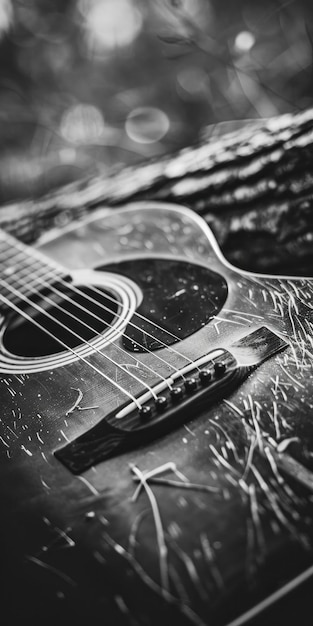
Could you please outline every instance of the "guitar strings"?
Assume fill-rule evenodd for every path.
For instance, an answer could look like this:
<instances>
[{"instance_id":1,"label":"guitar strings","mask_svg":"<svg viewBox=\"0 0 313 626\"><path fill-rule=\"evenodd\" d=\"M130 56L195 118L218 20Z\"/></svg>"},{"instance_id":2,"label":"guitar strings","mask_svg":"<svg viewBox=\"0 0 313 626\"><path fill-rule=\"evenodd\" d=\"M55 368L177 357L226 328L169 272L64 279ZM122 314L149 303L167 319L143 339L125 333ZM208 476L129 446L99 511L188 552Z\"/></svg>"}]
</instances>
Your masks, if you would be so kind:
<instances>
[{"instance_id":1,"label":"guitar strings","mask_svg":"<svg viewBox=\"0 0 313 626\"><path fill-rule=\"evenodd\" d=\"M114 329L114 325L110 324L81 304L77 302L55 287L46 281L39 281L39 282L49 286L51 290L57 295L61 296L66 300L81 310L107 326L110 329ZM150 350L140 342L136 340L135 344L142 348L144 352L148 353L155 359L157 359L170 368L176 373L180 370L163 358ZM109 343L120 350L125 356L130 357L137 362L139 360L132 353L127 351L113 340ZM84 322L78 317L70 313L58 305L59 308L82 324L83 324L95 333L97 334L96 329ZM97 305L97 301L78 289L74 290L80 295ZM158 373L147 365L142 363L141 364L150 369L153 374L157 375L165 381L167 380L160 374ZM112 311L103 305L99 304L99 308L105 309L108 313ZM131 325L139 330L142 329L129 321L127 325ZM194 362L177 352L175 353L179 355L192 363ZM131 337L125 332L123 336L132 341ZM168 345L158 340L157 341L170 350ZM144 333L153 339L155 339L155 337L149 333ZM100 295L104 294L99 290ZM75 291L70 287L69 285L70 290ZM115 303L120 304L118 300ZM54 301L51 303L57 305ZM46 295L44 299L48 299ZM127 307L124 308L129 311ZM184 379L183 374L182 377Z\"/></svg>"},{"instance_id":2,"label":"guitar strings","mask_svg":"<svg viewBox=\"0 0 313 626\"><path fill-rule=\"evenodd\" d=\"M104 378L115 386L123 393L127 395L135 404L139 410L142 408L140 404L134 396L120 385L114 380L107 376L103 371L99 369L91 363L84 357L78 353L59 338L54 336L49 330L44 327L33 318L24 311L18 307L7 298L0 293L0 300L6 304L10 308L35 325L42 331L51 337L66 349L73 353L80 360L84 362ZM1 278L0 282L4 282Z\"/></svg>"},{"instance_id":3,"label":"guitar strings","mask_svg":"<svg viewBox=\"0 0 313 626\"><path fill-rule=\"evenodd\" d=\"M129 376L136 380L145 387L151 394L154 399L157 400L157 396L154 391L150 386L120 364L110 357L102 352L101 350L88 341L84 340L80 335L54 317L44 309L19 292L14 288L9 285L9 291L15 295L16 295L30 306L34 308L49 319L58 324L60 328L69 332L78 339L82 344L90 346L95 352L97 352L107 360L119 368ZM4 281L0 278L0 283L4 284L4 285L8 290L8 288ZM46 328L41 325L41 329L43 330ZM53 337L57 340L60 340L55 336ZM52 333L49 333L51 337Z\"/></svg>"},{"instance_id":4,"label":"guitar strings","mask_svg":"<svg viewBox=\"0 0 313 626\"><path fill-rule=\"evenodd\" d=\"M49 282L45 281L41 278L37 278L35 281L42 285L47 286L57 295L61 296L66 300L97 320L104 324L110 329L114 329L114 325L104 321L101 317L91 311L84 306L80 304L55 287ZM59 282L68 288L68 290L82 296L92 303L97 305L107 312L111 312L110 308L97 302L96 300L73 285L67 283L61 279ZM176 367L161 357L150 350L140 342L136 340L136 342L126 333L124 333L124 337L135 343L152 356L171 368L176 372L179 371ZM169 346L161 340L157 339L157 342L175 354L183 358L189 363L194 363L191 359ZM145 331L129 320L128 325L142 331L152 339L156 340L156 337L150 333ZM118 346L112 341L111 343L120 349L120 350L128 356L132 354ZM89 329L96 333L96 329L88 326ZM115 304L119 304L121 303L117 300L112 299ZM80 319L75 316L76 321L83 323ZM93 290L102 295L101 290ZM126 312L130 312L129 308L125 307Z\"/></svg>"},{"instance_id":5,"label":"guitar strings","mask_svg":"<svg viewBox=\"0 0 313 626\"><path fill-rule=\"evenodd\" d=\"M36 264L36 256L39 257L39 260L44 261L44 267L49 267L49 273L53 273L52 274L55 279L56 275L56 270L53 269L52 264L48 265L45 258L41 253L37 251L34 251L33 254L30 254L31 250L26 247L24 248L23 244L19 245L21 246L14 246L21 250L20 255L21 253L24 258L24 255L27 259L27 255L33 262L34 260ZM109 360L129 375L136 379L140 384L144 386L148 389L151 396L155 398L156 401L157 397L153 390L140 379L138 377L131 373L118 363L117 363L108 357L108 355L103 354L103 352L96 350L98 352L105 358ZM190 358L185 355L183 355L174 349L169 348L169 346L163 342L159 341L159 343L161 343L169 350L176 353L177 354L186 360L191 364L193 364L193 362ZM163 380L166 386L170 389L172 389L172 387L170 383L170 380L166 379L153 371L153 374L158 376L161 380ZM67 287L68 290L69 286L68 283L63 280L59 275L59 269L58 271L58 276L57 276L60 282ZM179 371L170 364L163 359L164 364L165 362L167 366L169 366L175 371L179 373ZM98 306L99 306L99 303L92 298L91 299L88 295L88 299ZM111 297L107 299L118 304L120 304L120 302ZM84 342L83 338L80 337L76 334L71 331L71 329L67 329L73 335L78 336L80 340ZM75 288L74 288L76 292L85 297L86 297L86 294L84 294L79 290ZM104 310L109 311L108 307L103 307L103 305L100 305ZM154 355L153 354L154 358L157 358L162 359L158 355ZM150 320L146 320L152 325L157 326L156 324L150 322ZM149 333L147 333L148 335L154 339L155 339L155 337ZM171 333L174 337L174 338L179 340L180 339ZM88 341L88 345L91 345L91 346L94 351L94 345L93 347ZM96 291L102 295L102 294L99 289ZM64 293L63 295L59 290L59 294L64 297ZM48 285L51 290L51 285L49 282ZM183 380L185 380L185 376L182 376ZM140 316L144 319L147 319L143 317L145 316ZM164 331L165 330L160 327L159 328ZM125 352L129 358L129 354ZM139 328L140 332L141 331L143 330ZM75 303L75 306L77 306L77 303ZM52 321L55 321L54 317ZM77 320L80 322L81 324L81 320ZM133 323L132 326L136 326ZM37 282L39 282L38 279L37 277ZM90 314L89 310L87 313ZM147 351L151 354L149 350ZM148 369L150 369L151 370L152 369L148 367ZM37 256L34 252L36 253L37 252ZM62 271L63 275L65 274ZM46 272L47 278L48 276ZM74 318L76 318L77 319L75 315ZM143 364L146 368L145 364ZM138 401L136 404L138 405ZM50 318L52 319L51 315ZM123 350L122 348L119 349ZM73 315L70 316L73 317ZM13 241L15 244L14 240ZM25 253L27 252L28 254ZM60 308L62 307L57 307ZM117 347L119 346L114 346Z\"/></svg>"},{"instance_id":6,"label":"guitar strings","mask_svg":"<svg viewBox=\"0 0 313 626\"><path fill-rule=\"evenodd\" d=\"M91 326L76 315L65 309L58 303L47 296L44 296L43 300L50 303L61 311L66 315L71 317L84 326L96 334L97 333L96 329ZM39 279L35 279L40 285L49 286L53 292L66 298L69 302L73 303L74 301L62 292L52 286L46 281ZM163 376L147 365L148 364L140 363L143 367L149 370L156 376L165 382L170 389L172 389L170 382ZM100 317L92 313L86 308L78 303L74 303L78 308L91 315L110 328L113 328L108 322L104 322ZM124 349L113 341L109 343L119 350L129 358L129 357L137 363L138 359L131 353L126 352ZM179 370L162 358L153 354L153 356L159 358L165 365L169 366L177 373ZM111 360L115 365L119 366L116 362L111 359L99 349L96 350L109 360ZM83 340L86 343L96 349L89 341ZM31 292L37 295L37 291L32 289ZM62 324L63 328L69 329ZM49 313L49 318L53 317ZM56 318L52 319L57 322Z\"/></svg>"},{"instance_id":7,"label":"guitar strings","mask_svg":"<svg viewBox=\"0 0 313 626\"><path fill-rule=\"evenodd\" d=\"M21 250L21 253L28 256L36 261L36 256L40 260L44 260L45 266L49 266L49 273L56 271L59 269L54 270L53 266L48 265L44 256L39 251L28 249L25 245L25 251L23 244L16 242L16 247ZM136 315L156 328L172 336L176 341L182 341L179 337L169 331L166 330L159 325L140 314L136 312ZM193 364L193 360L167 344L161 340L157 339L160 344L171 352L185 359L189 364ZM82 295L94 304L98 305L97 301L86 294L83 294L78 288L71 284L72 291L81 295ZM106 294L107 299L116 304L120 304L120 302L114 298ZM59 282L68 288L69 288L69 284L57 275ZM130 325L140 331L144 330L132 322L129 322ZM155 340L157 338L147 331L143 331L146 335ZM152 352L144 346L137 341L135 342L150 353ZM107 312L111 312L109 308L103 305L99 305ZM94 292L103 295L100 290L93 287ZM153 356L161 359L159 356L154 354ZM129 312L131 311L126 307L126 311ZM167 365L171 365L162 359ZM48 287L52 287L50 283ZM12 238L13 242L16 241Z\"/></svg>"},{"instance_id":8,"label":"guitar strings","mask_svg":"<svg viewBox=\"0 0 313 626\"><path fill-rule=\"evenodd\" d=\"M51 285L51 283L43 280L39 277L34 280L42 286L47 286L56 294L61 296L65 299L93 317L109 328L115 328L111 324L105 321L85 307L76 302L61 291ZM65 281L58 277L58 282L62 283L70 290L74 291L106 311L111 313L111 310L107 307L98 303L95 299L85 294L80 290L74 287ZM177 374L180 370L173 365L158 355L153 353L138 341L135 343L142 348L146 352L153 356L154 359L157 359L172 369ZM45 296L43 299L50 302L58 308L75 319L83 325L84 325L97 334L97 330L84 322L76 316L63 309L55 302ZM180 356L193 365L193 361L188 357L180 353L160 340L156 340L162 345L172 352ZM171 386L168 380L147 365L142 363L142 365L151 371L155 375L162 379L169 387L171 390ZM129 358L130 357L134 360L139 361L131 353L127 352L113 341L110 342L121 351ZM143 330L136 325L129 321L129 325L131 325L139 330ZM153 339L157 339L151 334L147 332L145 333ZM120 304L120 301L111 299L117 304ZM181 374L182 379L185 380L184 374ZM131 339L125 332L124 336ZM34 290L30 291L37 294L38 292ZM99 290L100 296L103 293ZM56 277L53 273L52 277ZM128 312L130 310L125 307ZM199 369L196 365L195 369ZM49 274L46 274L48 279Z\"/></svg>"},{"instance_id":9,"label":"guitar strings","mask_svg":"<svg viewBox=\"0 0 313 626\"><path fill-rule=\"evenodd\" d=\"M105 354L88 341L84 340L83 338L70 328L66 326L39 306L34 304L30 299L26 297L21 293L13 288L13 293L17 294L21 298L31 306L50 319L55 323L56 323L63 329L64 329L72 335L79 339L79 341L90 346L94 352L100 353L104 358L112 363L119 368L129 376L130 376L136 380L142 385L148 389L152 397L157 401L157 396L152 388L134 374L130 372L122 365L118 363ZM48 264L44 256L40 252L36 251L32 251L22 244L21 245L12 238L9 239L12 239L15 247L20 251L18 255L22 255L22 256L27 258L27 256L36 263L38 256L40 261L44 261L43 267L49 267L49 273L46 272L47 279L51 273L53 275L50 277L57 278L64 285L69 289L69 285L59 274L60 270L57 268L57 264L54 265L56 266L55 270L51 263ZM47 333L67 349L71 349L69 350L81 359L81 355L77 354L77 352L53 334L40 324L36 323L36 325L40 327L42 331ZM42 298L51 303L55 306L80 323L87 327L94 332L97 332L93 329L79 318L65 310L56 303L49 298ZM75 291L84 297L89 297L87 298L99 307L99 303L93 298L91 298L75 287L71 285L70 290ZM161 341L159 342L164 346L169 350L177 354L182 357L190 363L194 363L190 358L183 355L174 349L171 349L168 345ZM171 385L169 380L158 374L148 366L144 364L142 365L151 371L157 376L162 380L163 380L168 387L172 389ZM153 357L161 359L166 365L172 367L176 372L176 373L180 371L169 363L157 355L153 354ZM139 316L144 319L156 327L158 326L163 332L169 332L164 330L164 329L143 316ZM40 282L45 285L49 284L48 285L51 290L52 285L43 280L36 277L36 283ZM116 347L123 351L123 353L127 354L127 357L131 356L134 360L136 358L130 355L124 350L120 346L116 346L114 342L110 342ZM128 393L124 390L130 398L131 397L138 409L140 405L132 395ZM98 318L103 324L103 320L97 316L94 316L93 313L83 307L80 307L88 313L88 315L92 314L93 316ZM120 305L119 301L110 297L109 298L106 293L106 297L113 302ZM54 289L55 293L59 294L64 298L65 294L58 290ZM23 315L23 310L21 310L17 307L11 307L18 312ZM100 307L107 311L112 312L109 308L104 306L100 303ZM76 306L79 304L72 299L67 297L70 302ZM34 323L32 316L27 316L30 322ZM108 376L104 375L106 379L114 383ZM149 333L145 333L154 339L157 339ZM136 325L132 324L132 325L141 331L143 330L137 327ZM37 290L32 290L32 294L33 293L37 294ZM171 333L174 338L179 340L180 339ZM83 359L90 367L91 364L84 359ZM99 290L94 290L96 291L102 295L102 292ZM6 301L10 306L10 302L7 298ZM6 285L5 281L0 281L5 285ZM6 287L10 290L10 284ZM64 276L64 267L62 273ZM110 327L110 323L106 325ZM147 350L150 354L151 354L151 351ZM99 373L101 372L96 368ZM118 387L122 390L121 386ZM139 361L136 359L137 363ZM103 376L103 371L101 373ZM181 377L184 379L184 376ZM7 269L11 269L10 267Z\"/></svg>"},{"instance_id":10,"label":"guitar strings","mask_svg":"<svg viewBox=\"0 0 313 626\"><path fill-rule=\"evenodd\" d=\"M15 247L19 250L21 255L27 256L32 259L36 262L38 258L38 260L43 262L45 266L49 267L52 272L54 271L64 273L64 268L58 267L56 263L54 269L52 262L48 259L40 252L26 247L20 242L16 241ZM176 335L168 330L166 330L155 322L151 322L148 318L137 312L136 315L144 321L148 322L148 323L171 336L177 341L182 340ZM119 301L108 295L106 298L115 304L120 304ZM97 293L102 293L97 288L93 287L94 291ZM69 285L60 277L60 281L67 286ZM145 333L154 339L156 338L147 332ZM168 345L160 341L165 347L169 347ZM134 325L138 330L142 330L141 328ZM184 357L191 362L192 362L188 357ZM179 356L185 356L178 352L176 353L181 355ZM75 290L74 286L71 287ZM14 244L14 240L12 237L13 242Z\"/></svg>"}]
</instances>

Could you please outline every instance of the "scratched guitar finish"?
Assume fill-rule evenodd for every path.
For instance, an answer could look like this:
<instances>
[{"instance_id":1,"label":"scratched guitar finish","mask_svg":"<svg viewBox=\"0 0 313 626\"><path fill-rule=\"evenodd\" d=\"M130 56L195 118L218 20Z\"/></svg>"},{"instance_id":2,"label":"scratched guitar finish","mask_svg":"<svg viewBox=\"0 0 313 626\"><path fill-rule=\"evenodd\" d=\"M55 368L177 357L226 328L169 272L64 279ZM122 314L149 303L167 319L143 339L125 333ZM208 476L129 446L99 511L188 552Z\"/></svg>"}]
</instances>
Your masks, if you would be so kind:
<instances>
[{"instance_id":1,"label":"scratched guitar finish","mask_svg":"<svg viewBox=\"0 0 313 626\"><path fill-rule=\"evenodd\" d=\"M313 443L312 396L313 331L312 280L255 275L237 270L224 260L208 227L195 213L176 205L136 203L120 210L102 210L48 238L32 252L2 232L0 236L0 384L1 524L5 569L2 600L14 621L26 617L39 623L82 624L117 626L190 624L222 626L243 624L269 607L313 574ZM244 375L230 385L227 368L237 367L255 337L275 337L277 346L255 364L243 363ZM106 425L122 429L129 418L144 435L110 456L106 443ZM77 441L85 442L84 460L73 458ZM103 425L103 439L96 449L89 433L98 432ZM153 431L152 424L162 419L163 431ZM167 417L178 417L167 430Z\"/></svg>"}]
</instances>

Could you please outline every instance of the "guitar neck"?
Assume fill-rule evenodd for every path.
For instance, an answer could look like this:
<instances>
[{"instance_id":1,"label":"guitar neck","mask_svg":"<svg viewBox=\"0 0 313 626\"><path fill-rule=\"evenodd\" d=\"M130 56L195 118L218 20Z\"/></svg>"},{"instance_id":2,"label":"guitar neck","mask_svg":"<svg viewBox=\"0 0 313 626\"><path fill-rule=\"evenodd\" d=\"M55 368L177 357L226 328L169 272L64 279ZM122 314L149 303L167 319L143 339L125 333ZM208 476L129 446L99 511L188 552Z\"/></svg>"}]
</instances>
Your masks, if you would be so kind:
<instances>
[{"instance_id":1,"label":"guitar neck","mask_svg":"<svg viewBox=\"0 0 313 626\"><path fill-rule=\"evenodd\" d=\"M5 232L0 230L0 265L1 269L0 280L0 311L5 313L10 310L18 308L24 303L38 294L42 289L50 286L61 279L66 279L67 273L63 267L49 260L38 251L30 248Z\"/></svg>"}]
</instances>

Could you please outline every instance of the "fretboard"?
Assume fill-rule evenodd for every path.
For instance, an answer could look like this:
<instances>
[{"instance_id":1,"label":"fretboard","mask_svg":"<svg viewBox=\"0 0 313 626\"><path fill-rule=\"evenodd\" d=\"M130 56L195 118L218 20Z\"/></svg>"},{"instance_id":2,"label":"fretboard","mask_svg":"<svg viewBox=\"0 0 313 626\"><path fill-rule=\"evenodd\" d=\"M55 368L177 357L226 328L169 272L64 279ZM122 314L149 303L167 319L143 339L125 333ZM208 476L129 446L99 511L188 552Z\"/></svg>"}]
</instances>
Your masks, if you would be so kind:
<instances>
[{"instance_id":1,"label":"fretboard","mask_svg":"<svg viewBox=\"0 0 313 626\"><path fill-rule=\"evenodd\" d=\"M6 233L0 230L0 311L5 312L21 306L26 303L28 298L32 299L37 294L44 288L47 288L61 279L66 279L67 273L62 267L48 259L38 251L27 246Z\"/></svg>"}]
</instances>

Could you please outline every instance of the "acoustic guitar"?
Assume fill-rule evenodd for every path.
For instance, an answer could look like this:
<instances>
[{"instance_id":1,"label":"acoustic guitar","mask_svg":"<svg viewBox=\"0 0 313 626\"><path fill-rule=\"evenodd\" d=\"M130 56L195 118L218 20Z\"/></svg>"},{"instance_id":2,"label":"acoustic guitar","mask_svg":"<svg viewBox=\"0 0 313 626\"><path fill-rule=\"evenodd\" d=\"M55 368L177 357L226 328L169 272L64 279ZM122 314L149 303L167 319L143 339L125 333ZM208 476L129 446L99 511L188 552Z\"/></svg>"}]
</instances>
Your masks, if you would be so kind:
<instances>
[{"instance_id":1,"label":"acoustic guitar","mask_svg":"<svg viewBox=\"0 0 313 626\"><path fill-rule=\"evenodd\" d=\"M43 238L33 250L6 233L0 232L0 298L1 332L0 357L2 604L3 623L121 626L193 625L228 626L293 623L311 624L310 593L313 570L312 527L313 481L313 279L256 275L234 268L224 259L207 224L197 214L184 207L158 203L136 203L119 210L102 209Z\"/></svg>"}]
</instances>

